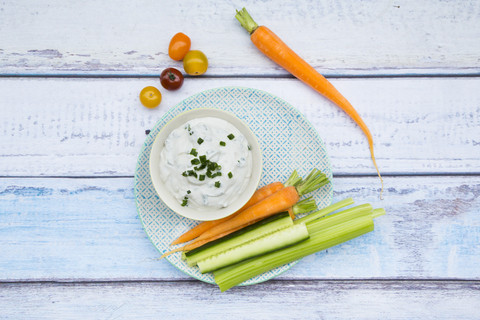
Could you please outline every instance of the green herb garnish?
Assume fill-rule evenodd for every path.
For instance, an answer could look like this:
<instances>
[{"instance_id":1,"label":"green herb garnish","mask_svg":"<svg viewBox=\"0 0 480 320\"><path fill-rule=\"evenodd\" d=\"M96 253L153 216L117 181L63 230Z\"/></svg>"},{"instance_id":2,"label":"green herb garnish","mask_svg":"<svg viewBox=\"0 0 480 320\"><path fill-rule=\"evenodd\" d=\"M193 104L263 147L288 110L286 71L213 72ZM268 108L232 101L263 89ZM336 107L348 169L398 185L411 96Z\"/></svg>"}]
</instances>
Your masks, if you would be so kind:
<instances>
[{"instance_id":1,"label":"green herb garnish","mask_svg":"<svg viewBox=\"0 0 480 320\"><path fill-rule=\"evenodd\" d=\"M229 172L228 175L229 179L233 178L233 176L232 172Z\"/></svg>"},{"instance_id":2,"label":"green herb garnish","mask_svg":"<svg viewBox=\"0 0 480 320\"><path fill-rule=\"evenodd\" d=\"M202 138L198 138L197 142L200 146L204 141Z\"/></svg>"},{"instance_id":3,"label":"green herb garnish","mask_svg":"<svg viewBox=\"0 0 480 320\"><path fill-rule=\"evenodd\" d=\"M187 206L188 202L188 198L189 197L185 196L181 204L181 206Z\"/></svg>"},{"instance_id":4,"label":"green herb garnish","mask_svg":"<svg viewBox=\"0 0 480 320\"><path fill-rule=\"evenodd\" d=\"M197 173L193 170L188 170L190 171L187 171L188 176L194 176L196 178L198 177Z\"/></svg>"},{"instance_id":5,"label":"green herb garnish","mask_svg":"<svg viewBox=\"0 0 480 320\"><path fill-rule=\"evenodd\" d=\"M220 188L220 184L221 186L220 181L216 181L214 185L215 185L216 188Z\"/></svg>"},{"instance_id":6,"label":"green herb garnish","mask_svg":"<svg viewBox=\"0 0 480 320\"><path fill-rule=\"evenodd\" d=\"M220 146L226 146L226 143L223 141L221 141L219 142Z\"/></svg>"},{"instance_id":7,"label":"green herb garnish","mask_svg":"<svg viewBox=\"0 0 480 320\"><path fill-rule=\"evenodd\" d=\"M197 150L194 148L192 148L190 152L190 155L197 156L198 154Z\"/></svg>"},{"instance_id":8,"label":"green herb garnish","mask_svg":"<svg viewBox=\"0 0 480 320\"><path fill-rule=\"evenodd\" d=\"M232 134L230 134L226 137L228 137L228 139L232 140L236 137Z\"/></svg>"}]
</instances>

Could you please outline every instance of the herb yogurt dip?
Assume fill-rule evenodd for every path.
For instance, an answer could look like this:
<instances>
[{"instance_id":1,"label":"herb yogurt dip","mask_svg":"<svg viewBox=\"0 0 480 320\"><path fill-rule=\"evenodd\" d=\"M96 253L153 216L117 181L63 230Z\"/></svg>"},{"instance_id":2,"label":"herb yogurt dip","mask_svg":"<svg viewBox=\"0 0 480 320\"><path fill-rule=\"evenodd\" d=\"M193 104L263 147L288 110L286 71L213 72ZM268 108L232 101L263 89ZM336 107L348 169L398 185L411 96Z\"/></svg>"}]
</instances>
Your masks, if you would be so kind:
<instances>
[{"instance_id":1,"label":"herb yogurt dip","mask_svg":"<svg viewBox=\"0 0 480 320\"><path fill-rule=\"evenodd\" d=\"M187 206L193 209L201 210L220 209L228 206L245 190L252 173L252 158L251 151L246 138L232 124L225 120L213 117L203 117L188 121L171 132L166 139L160 155L160 173L163 181L169 190L182 206Z\"/></svg>"}]
</instances>

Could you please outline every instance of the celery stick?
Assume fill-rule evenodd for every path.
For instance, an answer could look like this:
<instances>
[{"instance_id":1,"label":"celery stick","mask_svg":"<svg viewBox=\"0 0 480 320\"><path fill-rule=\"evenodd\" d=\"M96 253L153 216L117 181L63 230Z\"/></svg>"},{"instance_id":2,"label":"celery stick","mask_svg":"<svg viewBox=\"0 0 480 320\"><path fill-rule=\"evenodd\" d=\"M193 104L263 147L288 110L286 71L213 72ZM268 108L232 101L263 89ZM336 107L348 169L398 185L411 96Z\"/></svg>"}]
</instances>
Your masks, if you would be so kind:
<instances>
[{"instance_id":1,"label":"celery stick","mask_svg":"<svg viewBox=\"0 0 480 320\"><path fill-rule=\"evenodd\" d=\"M239 263L223 269L220 269L214 272L215 281L222 292L227 290L249 279L262 273L287 263L297 260L306 256L342 243L369 232L373 231L374 227L373 221L371 217L360 217L347 222L342 223L319 232L312 233L309 239L295 245L285 248L254 258Z\"/></svg>"},{"instance_id":2,"label":"celery stick","mask_svg":"<svg viewBox=\"0 0 480 320\"><path fill-rule=\"evenodd\" d=\"M307 226L310 233L319 231L329 227L337 225L359 217L367 216L371 217L373 210L372 206L369 204L363 204L331 215L308 222Z\"/></svg>"},{"instance_id":3,"label":"celery stick","mask_svg":"<svg viewBox=\"0 0 480 320\"><path fill-rule=\"evenodd\" d=\"M347 206L353 204L354 202L352 198L348 198L333 204L315 212L309 214L301 218L294 221L294 223L306 223L313 220L320 218L335 211Z\"/></svg>"},{"instance_id":4,"label":"celery stick","mask_svg":"<svg viewBox=\"0 0 480 320\"><path fill-rule=\"evenodd\" d=\"M374 209L372 213L372 217L375 218L379 217L386 214L385 210L382 208L376 208L378 209Z\"/></svg>"}]
</instances>

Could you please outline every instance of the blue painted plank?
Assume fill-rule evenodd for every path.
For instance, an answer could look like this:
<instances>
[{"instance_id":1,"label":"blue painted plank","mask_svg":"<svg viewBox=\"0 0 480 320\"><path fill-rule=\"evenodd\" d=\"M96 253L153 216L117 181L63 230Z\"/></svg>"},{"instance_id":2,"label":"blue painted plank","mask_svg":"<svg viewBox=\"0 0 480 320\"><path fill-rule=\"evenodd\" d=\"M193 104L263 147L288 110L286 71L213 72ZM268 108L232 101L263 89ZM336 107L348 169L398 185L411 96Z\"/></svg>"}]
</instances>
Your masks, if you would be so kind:
<instances>
[{"instance_id":1,"label":"blue painted plank","mask_svg":"<svg viewBox=\"0 0 480 320\"><path fill-rule=\"evenodd\" d=\"M4 179L0 180L0 281L51 280L74 281L78 280L187 279L185 275L177 270L166 261L158 261L159 253L148 240L137 217L133 194L133 178L83 179L53 178L49 179ZM387 215L376 220L376 231L350 242L306 258L278 278L281 279L370 279L375 278L412 279L480 279L480 247L478 243L480 232L480 178L475 176L440 177L386 177L385 201L378 200L378 181L376 177L334 179L335 201L351 196L359 203L368 202L386 209Z\"/></svg>"}]
</instances>

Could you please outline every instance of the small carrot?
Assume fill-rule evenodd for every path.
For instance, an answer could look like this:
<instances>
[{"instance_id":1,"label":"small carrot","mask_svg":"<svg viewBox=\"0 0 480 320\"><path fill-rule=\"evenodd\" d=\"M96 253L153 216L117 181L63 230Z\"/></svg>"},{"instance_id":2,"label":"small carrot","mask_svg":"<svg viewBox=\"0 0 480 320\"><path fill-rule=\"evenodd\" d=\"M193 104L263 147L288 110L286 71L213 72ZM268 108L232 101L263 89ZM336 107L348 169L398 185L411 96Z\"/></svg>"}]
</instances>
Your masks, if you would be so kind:
<instances>
[{"instance_id":1,"label":"small carrot","mask_svg":"<svg viewBox=\"0 0 480 320\"><path fill-rule=\"evenodd\" d=\"M250 199L242 208L238 210L234 213L224 218L209 221L205 221L199 224L193 228L189 230L170 244L173 245L189 241L199 236L206 231L230 219L235 216L246 208L247 208L270 195L282 188L283 188L283 184L280 182L273 182L255 191L254 195Z\"/></svg>"},{"instance_id":2,"label":"small carrot","mask_svg":"<svg viewBox=\"0 0 480 320\"><path fill-rule=\"evenodd\" d=\"M262 219L279 212L287 210L299 201L300 197L294 186L290 186L281 189L263 200L245 210L235 217L203 233L198 239L199 240L212 238L218 234L232 230L236 228L245 226L257 220Z\"/></svg>"},{"instance_id":3,"label":"small carrot","mask_svg":"<svg viewBox=\"0 0 480 320\"><path fill-rule=\"evenodd\" d=\"M260 201L284 187L291 185L295 185L301 182L302 178L298 176L297 170L294 170L288 179L284 183L278 182L274 182L266 185L256 190L255 192L246 204L242 208L238 210L234 213L224 218L210 221L205 221L201 223L189 230L171 243L173 245L189 241L194 239L199 236L206 231L232 218L242 211Z\"/></svg>"},{"instance_id":4,"label":"small carrot","mask_svg":"<svg viewBox=\"0 0 480 320\"><path fill-rule=\"evenodd\" d=\"M174 249L163 254L160 258L160 259L165 257L176 252L183 251L187 251L195 249L202 246L203 245L223 237L231 233L241 229L243 227L239 227L235 229L230 231L219 234L211 238L207 239L200 240L196 240L193 242L187 244L179 248Z\"/></svg>"},{"instance_id":5,"label":"small carrot","mask_svg":"<svg viewBox=\"0 0 480 320\"><path fill-rule=\"evenodd\" d=\"M245 29L250 33L252 42L259 50L276 63L285 69L297 78L330 100L347 113L359 126L365 135L367 139L370 150L371 158L381 182L381 191L380 195L382 198L383 192L383 180L379 171L374 154L373 138L370 131L358 113L346 98L323 76L285 44L278 36L265 26L258 26L244 7L241 11L237 11L236 18Z\"/></svg>"}]
</instances>

